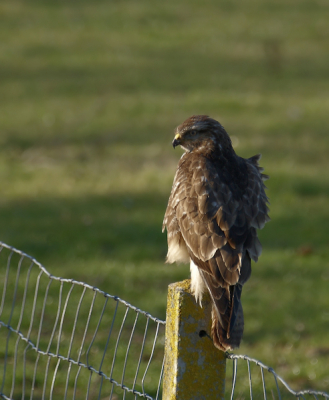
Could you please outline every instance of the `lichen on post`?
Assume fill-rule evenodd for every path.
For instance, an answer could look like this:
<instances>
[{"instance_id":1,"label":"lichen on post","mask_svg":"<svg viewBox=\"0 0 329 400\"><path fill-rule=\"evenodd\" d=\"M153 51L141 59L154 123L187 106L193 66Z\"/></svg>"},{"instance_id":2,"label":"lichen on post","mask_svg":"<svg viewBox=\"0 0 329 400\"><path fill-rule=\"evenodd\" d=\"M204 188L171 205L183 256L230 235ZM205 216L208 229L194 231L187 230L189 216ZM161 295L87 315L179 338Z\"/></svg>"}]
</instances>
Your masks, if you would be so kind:
<instances>
[{"instance_id":1,"label":"lichen on post","mask_svg":"<svg viewBox=\"0 0 329 400\"><path fill-rule=\"evenodd\" d=\"M224 399L226 355L217 349L210 338L211 322L211 301L208 292L204 297L201 308L190 291L190 279L169 285L168 292L165 350L165 362L163 386L163 400L179 400Z\"/></svg>"}]
</instances>

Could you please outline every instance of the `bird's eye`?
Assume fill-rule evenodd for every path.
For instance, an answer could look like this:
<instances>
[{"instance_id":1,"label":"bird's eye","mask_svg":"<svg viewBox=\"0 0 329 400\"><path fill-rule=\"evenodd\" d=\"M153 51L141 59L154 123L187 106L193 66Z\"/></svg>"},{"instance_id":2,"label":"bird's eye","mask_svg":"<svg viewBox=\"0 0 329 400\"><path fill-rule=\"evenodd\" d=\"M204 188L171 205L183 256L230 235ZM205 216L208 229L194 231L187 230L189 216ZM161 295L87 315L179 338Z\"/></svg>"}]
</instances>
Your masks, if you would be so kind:
<instances>
[{"instance_id":1,"label":"bird's eye","mask_svg":"<svg viewBox=\"0 0 329 400\"><path fill-rule=\"evenodd\" d=\"M191 130L190 133L191 136L195 136L197 132L196 130Z\"/></svg>"}]
</instances>

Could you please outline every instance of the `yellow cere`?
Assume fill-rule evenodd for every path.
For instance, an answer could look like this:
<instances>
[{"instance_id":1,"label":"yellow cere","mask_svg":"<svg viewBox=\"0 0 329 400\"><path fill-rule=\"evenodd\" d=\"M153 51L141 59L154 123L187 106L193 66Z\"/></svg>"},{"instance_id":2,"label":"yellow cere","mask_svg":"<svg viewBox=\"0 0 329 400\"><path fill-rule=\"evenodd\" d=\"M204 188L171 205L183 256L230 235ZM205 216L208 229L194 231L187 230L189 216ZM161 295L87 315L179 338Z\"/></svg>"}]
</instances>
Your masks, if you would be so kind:
<instances>
[{"instance_id":1,"label":"yellow cere","mask_svg":"<svg viewBox=\"0 0 329 400\"><path fill-rule=\"evenodd\" d=\"M177 133L174 138L176 140L181 139L181 135L178 133Z\"/></svg>"}]
</instances>

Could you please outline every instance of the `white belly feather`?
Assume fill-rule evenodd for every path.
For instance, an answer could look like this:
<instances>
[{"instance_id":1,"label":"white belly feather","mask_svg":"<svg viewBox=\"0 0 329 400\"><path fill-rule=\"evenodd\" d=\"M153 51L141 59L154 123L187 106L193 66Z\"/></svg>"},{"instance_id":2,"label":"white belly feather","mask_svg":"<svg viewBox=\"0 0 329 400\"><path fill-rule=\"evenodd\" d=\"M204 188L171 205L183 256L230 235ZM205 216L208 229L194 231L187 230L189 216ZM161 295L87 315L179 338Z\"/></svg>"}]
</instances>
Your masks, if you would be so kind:
<instances>
[{"instance_id":1,"label":"white belly feather","mask_svg":"<svg viewBox=\"0 0 329 400\"><path fill-rule=\"evenodd\" d=\"M186 248L185 244L181 243L181 246L178 241L172 240L168 243L168 251L166 261L168 263L175 263L173 262L182 263L188 263L190 259L189 256L188 252Z\"/></svg>"},{"instance_id":2,"label":"white belly feather","mask_svg":"<svg viewBox=\"0 0 329 400\"><path fill-rule=\"evenodd\" d=\"M206 288L203 279L200 274L198 267L194 264L192 260L190 260L191 281L191 290L195 297L197 302L202 306L201 301L202 303L202 298L204 291Z\"/></svg>"},{"instance_id":3,"label":"white belly feather","mask_svg":"<svg viewBox=\"0 0 329 400\"><path fill-rule=\"evenodd\" d=\"M181 263L188 263L190 260L191 284L191 292L195 297L196 301L201 305L203 293L206 288L203 280L199 272L198 268L193 262L190 258L187 250L185 244L181 244L177 241L171 241L168 247L168 251L166 261L168 263L172 263L176 262Z\"/></svg>"}]
</instances>

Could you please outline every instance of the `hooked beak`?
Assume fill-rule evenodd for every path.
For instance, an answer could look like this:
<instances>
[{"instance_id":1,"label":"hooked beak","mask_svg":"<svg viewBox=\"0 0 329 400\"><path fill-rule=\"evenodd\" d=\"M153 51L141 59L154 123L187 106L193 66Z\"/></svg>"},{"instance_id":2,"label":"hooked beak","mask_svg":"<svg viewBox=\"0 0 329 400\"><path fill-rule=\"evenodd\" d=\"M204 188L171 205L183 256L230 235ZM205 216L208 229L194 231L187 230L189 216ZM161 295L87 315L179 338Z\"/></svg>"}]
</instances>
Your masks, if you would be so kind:
<instances>
[{"instance_id":1,"label":"hooked beak","mask_svg":"<svg viewBox=\"0 0 329 400\"><path fill-rule=\"evenodd\" d=\"M175 147L181 144L181 138L180 134L176 134L172 143L174 150L175 148Z\"/></svg>"}]
</instances>

